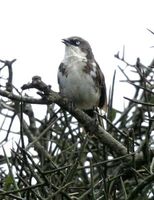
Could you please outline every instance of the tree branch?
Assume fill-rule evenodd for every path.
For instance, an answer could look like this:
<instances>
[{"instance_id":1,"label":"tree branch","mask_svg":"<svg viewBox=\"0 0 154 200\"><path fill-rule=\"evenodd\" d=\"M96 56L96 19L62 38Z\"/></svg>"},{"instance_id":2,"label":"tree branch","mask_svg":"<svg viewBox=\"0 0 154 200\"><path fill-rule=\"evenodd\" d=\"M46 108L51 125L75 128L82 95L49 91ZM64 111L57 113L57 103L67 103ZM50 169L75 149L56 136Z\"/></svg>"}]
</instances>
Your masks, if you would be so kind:
<instances>
[{"instance_id":1,"label":"tree branch","mask_svg":"<svg viewBox=\"0 0 154 200\"><path fill-rule=\"evenodd\" d=\"M0 90L0 95L8 98L15 101L22 101L27 103L38 104L50 104L55 103L67 111L75 117L86 129L90 134L95 134L101 141L103 143L106 145L119 156L122 156L127 155L127 148L114 138L112 137L110 133L106 131L100 126L91 118L86 114L84 112L77 108L70 108L70 101L67 99L62 97L57 93L51 90L50 86L48 86L42 81L40 77L36 76L32 78L32 82L24 85L22 87L23 90L27 89L34 88L39 90L38 94L42 96L42 98L41 99L31 98L33 97L22 96L16 95L12 93L6 91ZM138 155L135 156L136 160L142 160L142 154ZM131 162L133 158L129 157L126 157L125 160Z\"/></svg>"}]
</instances>

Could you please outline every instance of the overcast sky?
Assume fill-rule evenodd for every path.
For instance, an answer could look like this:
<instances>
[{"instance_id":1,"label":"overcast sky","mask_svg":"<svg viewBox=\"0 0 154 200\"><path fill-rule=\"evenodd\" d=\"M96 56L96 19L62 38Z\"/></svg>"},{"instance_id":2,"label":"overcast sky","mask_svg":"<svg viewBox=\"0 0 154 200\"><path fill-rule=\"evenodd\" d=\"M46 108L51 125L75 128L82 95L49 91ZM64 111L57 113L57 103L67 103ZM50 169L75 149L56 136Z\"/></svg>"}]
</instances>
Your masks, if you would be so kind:
<instances>
[{"instance_id":1,"label":"overcast sky","mask_svg":"<svg viewBox=\"0 0 154 200\"><path fill-rule=\"evenodd\" d=\"M105 75L108 88L109 88L111 81L113 72L117 67L117 61L113 55L119 51L122 51L123 45L125 45L126 53L126 58L128 62L135 63L136 58L140 57L144 64L149 64L153 57L153 53L154 49L149 47L154 45L154 36L146 30L148 28L154 31L154 14L153 10L154 6L154 1L150 0L4 0L6 1L0 0L0 59L6 59L10 60L16 58L17 60L14 66L14 85L20 88L21 85L30 81L33 75L40 75L47 84L51 84L56 91L58 91L57 82L57 71L59 64L63 58L64 54L64 44L61 43L61 39L74 35L82 37L89 41L92 47L96 59Z\"/></svg>"}]
</instances>

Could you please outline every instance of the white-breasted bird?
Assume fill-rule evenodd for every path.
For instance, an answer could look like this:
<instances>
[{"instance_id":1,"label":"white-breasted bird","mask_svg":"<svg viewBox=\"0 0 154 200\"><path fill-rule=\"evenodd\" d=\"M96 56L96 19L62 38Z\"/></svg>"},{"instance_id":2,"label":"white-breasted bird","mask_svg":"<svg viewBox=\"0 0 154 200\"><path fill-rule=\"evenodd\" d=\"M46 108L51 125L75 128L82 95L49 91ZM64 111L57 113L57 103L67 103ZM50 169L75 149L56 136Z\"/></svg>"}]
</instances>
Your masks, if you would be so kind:
<instances>
[{"instance_id":1,"label":"white-breasted bird","mask_svg":"<svg viewBox=\"0 0 154 200\"><path fill-rule=\"evenodd\" d=\"M100 68L95 59L91 48L88 42L80 37L73 36L75 37L70 37L61 41L65 44L65 53L64 58L59 67L58 72L58 80L60 92L61 95L68 98L77 107L83 110L92 117L93 109L97 107L102 108L105 110L107 109L107 103L106 90L105 79L103 74Z\"/></svg>"}]
</instances>

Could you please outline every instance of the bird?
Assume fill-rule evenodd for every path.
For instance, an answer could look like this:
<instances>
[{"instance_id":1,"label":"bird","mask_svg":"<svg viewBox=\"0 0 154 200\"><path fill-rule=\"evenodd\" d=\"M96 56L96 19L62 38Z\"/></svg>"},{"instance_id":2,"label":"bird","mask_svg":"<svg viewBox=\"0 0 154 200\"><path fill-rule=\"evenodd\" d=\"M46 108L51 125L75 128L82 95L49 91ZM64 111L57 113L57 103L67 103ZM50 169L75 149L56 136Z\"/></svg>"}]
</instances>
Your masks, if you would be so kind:
<instances>
[{"instance_id":1,"label":"bird","mask_svg":"<svg viewBox=\"0 0 154 200\"><path fill-rule=\"evenodd\" d=\"M103 109L106 113L107 109L107 101L106 88L105 79L104 75L95 59L92 49L88 41L80 37L77 36L73 36L62 40L65 45L65 51L64 58L59 66L58 73L58 81L60 93L62 96L67 98L78 108L82 110L87 113L90 117L94 117L94 110L97 108Z\"/></svg>"}]
</instances>

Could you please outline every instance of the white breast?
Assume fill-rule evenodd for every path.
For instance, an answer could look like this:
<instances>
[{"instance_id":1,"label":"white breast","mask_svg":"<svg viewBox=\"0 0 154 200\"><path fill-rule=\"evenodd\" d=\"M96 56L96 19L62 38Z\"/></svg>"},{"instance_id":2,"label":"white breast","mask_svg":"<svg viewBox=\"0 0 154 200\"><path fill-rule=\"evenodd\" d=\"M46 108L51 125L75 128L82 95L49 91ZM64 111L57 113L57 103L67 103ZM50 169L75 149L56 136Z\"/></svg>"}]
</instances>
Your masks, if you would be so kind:
<instances>
[{"instance_id":1,"label":"white breast","mask_svg":"<svg viewBox=\"0 0 154 200\"><path fill-rule=\"evenodd\" d=\"M67 60L67 61L68 62L63 64L67 64L67 76L63 75L60 71L58 74L59 81L61 94L72 100L75 104L75 105L81 109L90 109L94 107L94 106L98 106L99 101L100 97L100 92L98 87L96 87L95 83L91 75L90 74L83 71L84 67L86 63L81 59L72 59L71 62Z\"/></svg>"}]
</instances>

